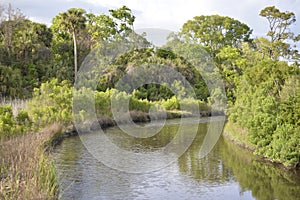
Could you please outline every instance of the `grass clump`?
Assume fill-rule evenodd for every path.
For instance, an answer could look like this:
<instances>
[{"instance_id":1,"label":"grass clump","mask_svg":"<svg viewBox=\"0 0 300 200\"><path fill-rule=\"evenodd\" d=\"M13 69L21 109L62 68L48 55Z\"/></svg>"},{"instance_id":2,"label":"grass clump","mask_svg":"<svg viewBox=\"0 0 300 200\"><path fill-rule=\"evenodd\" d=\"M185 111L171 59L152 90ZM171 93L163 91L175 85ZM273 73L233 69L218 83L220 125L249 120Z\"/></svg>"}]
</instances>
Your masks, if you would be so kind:
<instances>
[{"instance_id":1,"label":"grass clump","mask_svg":"<svg viewBox=\"0 0 300 200\"><path fill-rule=\"evenodd\" d=\"M56 199L58 196L57 192L58 190L58 185L56 177L55 168L53 164L49 158L47 153L45 153L45 145L49 140L51 138L61 131L61 126L57 124L54 124L45 128L40 132L36 134L28 134L13 138L5 141L1 141L0 152L1 163L0 172L0 199Z\"/></svg>"}]
</instances>

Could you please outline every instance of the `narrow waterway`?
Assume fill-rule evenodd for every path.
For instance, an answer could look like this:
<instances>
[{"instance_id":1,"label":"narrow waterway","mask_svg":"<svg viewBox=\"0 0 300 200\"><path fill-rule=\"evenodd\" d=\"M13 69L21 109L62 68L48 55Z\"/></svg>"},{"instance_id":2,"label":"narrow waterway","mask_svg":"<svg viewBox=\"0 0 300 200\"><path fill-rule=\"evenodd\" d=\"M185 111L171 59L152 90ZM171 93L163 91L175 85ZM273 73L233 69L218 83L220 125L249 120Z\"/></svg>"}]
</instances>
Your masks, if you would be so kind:
<instances>
[{"instance_id":1,"label":"narrow waterway","mask_svg":"<svg viewBox=\"0 0 300 200\"><path fill-rule=\"evenodd\" d=\"M288 171L262 161L247 151L236 146L221 136L211 152L203 158L200 158L201 147L204 139L207 133L208 125L207 119L199 122L188 125L191 126L198 126L198 132L192 144L184 154L176 161L164 168L153 172L135 174L124 172L107 167L92 156L83 144L80 137L73 137L65 139L56 149L54 155L54 160L58 171L61 190L60 194L62 199L206 199L220 199L224 200L247 199L272 200L270 199L295 200L300 198L300 171ZM105 133L118 147L145 155L150 151L154 151L166 145L174 138L179 126L179 120L168 120L164 127L159 133L152 137L141 139L129 136L121 131L118 127L106 128ZM92 140L97 132L85 135ZM161 156L161 163L165 162ZM189 134L188 128L186 134Z\"/></svg>"}]
</instances>

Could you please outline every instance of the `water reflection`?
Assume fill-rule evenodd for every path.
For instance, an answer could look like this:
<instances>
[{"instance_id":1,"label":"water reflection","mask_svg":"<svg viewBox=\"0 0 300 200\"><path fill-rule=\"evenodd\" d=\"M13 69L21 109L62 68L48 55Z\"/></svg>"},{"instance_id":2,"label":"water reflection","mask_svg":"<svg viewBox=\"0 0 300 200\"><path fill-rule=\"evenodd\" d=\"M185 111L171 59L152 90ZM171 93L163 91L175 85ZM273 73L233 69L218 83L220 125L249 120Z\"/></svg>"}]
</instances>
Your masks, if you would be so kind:
<instances>
[{"instance_id":1,"label":"water reflection","mask_svg":"<svg viewBox=\"0 0 300 200\"><path fill-rule=\"evenodd\" d=\"M247 152L237 147L230 142L225 140L223 143L223 148L220 149L220 154L225 167L231 170L243 190L251 190L253 196L259 200L280 199L299 200L300 194L300 171L289 171L275 167L271 164L258 159L252 156Z\"/></svg>"},{"instance_id":2,"label":"water reflection","mask_svg":"<svg viewBox=\"0 0 300 200\"><path fill-rule=\"evenodd\" d=\"M178 165L182 173L186 173L193 177L194 179L199 180L209 180L221 182L228 181L231 176L229 171L224 168L221 158L218 152L220 145L221 144L217 144L212 152L207 156L202 159L199 158L200 151L201 147L205 134L197 134L197 135L188 151L178 160ZM207 123L203 124L199 124L199 133L207 133ZM213 122L216 123L218 122Z\"/></svg>"},{"instance_id":3,"label":"water reflection","mask_svg":"<svg viewBox=\"0 0 300 200\"><path fill-rule=\"evenodd\" d=\"M200 160L200 153L202 144L208 129L208 123L193 124L198 127L198 133L189 149L173 164L161 170L150 173L142 174L130 174L111 169L94 159L85 148L78 137L70 138L66 139L57 149L55 157L55 162L60 176L60 180L62 191L62 199L257 199L261 200L268 199L299 199L300 193L300 176L299 172L287 172L277 167L265 163L258 159L248 152L237 147L227 140L220 138L218 142L208 156ZM166 145L169 141L173 139L178 129L177 120L172 120L159 134L147 139L136 139L124 134L116 127L107 129L106 134L117 145L121 148L142 153L152 152ZM162 158L159 162L165 162ZM88 137L93 137L92 133Z\"/></svg>"}]
</instances>

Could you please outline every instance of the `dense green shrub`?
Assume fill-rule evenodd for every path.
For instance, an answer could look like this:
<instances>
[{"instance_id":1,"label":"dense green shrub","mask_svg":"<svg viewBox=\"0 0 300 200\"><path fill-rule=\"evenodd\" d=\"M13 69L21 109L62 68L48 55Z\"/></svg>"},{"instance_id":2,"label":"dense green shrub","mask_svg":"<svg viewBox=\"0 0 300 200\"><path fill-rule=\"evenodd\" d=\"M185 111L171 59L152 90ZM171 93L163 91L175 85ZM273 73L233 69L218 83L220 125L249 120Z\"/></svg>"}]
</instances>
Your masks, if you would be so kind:
<instances>
[{"instance_id":1,"label":"dense green shrub","mask_svg":"<svg viewBox=\"0 0 300 200\"><path fill-rule=\"evenodd\" d=\"M162 100L161 103L162 107L167 110L176 110L180 108L178 99L174 96L171 98L166 100Z\"/></svg>"},{"instance_id":2,"label":"dense green shrub","mask_svg":"<svg viewBox=\"0 0 300 200\"><path fill-rule=\"evenodd\" d=\"M135 111L147 113L152 112L159 112L164 109L167 110L180 110L180 104L187 110L191 112L196 111L195 106L199 106L200 110L205 111L209 111L210 109L204 102L197 100L184 98L180 101L174 96L170 99L152 102L146 99L140 99L135 97L134 94L129 94L125 92L121 92L115 89L108 89L105 91L92 91L92 89L83 87L78 90L74 91L70 83L66 81L60 82L56 79L52 79L52 80L42 84L40 88L36 88L32 99L27 106L29 112L21 111L16 121L24 127L28 126L28 124L34 124L34 129L38 129L52 123L57 122L68 125L74 120L81 122L91 119L95 116L95 111L98 118L104 117L113 118L112 111L112 99L121 107L114 108L114 111L122 113L129 111ZM76 109L72 114L72 106L76 104Z\"/></svg>"},{"instance_id":3,"label":"dense green shrub","mask_svg":"<svg viewBox=\"0 0 300 200\"><path fill-rule=\"evenodd\" d=\"M22 133L26 133L30 131L32 124L32 122L27 111L23 110L20 110L17 115L16 117L16 121L19 127L19 131Z\"/></svg>"},{"instance_id":4,"label":"dense green shrub","mask_svg":"<svg viewBox=\"0 0 300 200\"><path fill-rule=\"evenodd\" d=\"M2 105L4 106L0 106L0 140L9 138L26 133L30 131L31 129L32 124L28 114L25 110L21 110L18 112L16 117L14 117L12 109L13 108L9 105Z\"/></svg>"},{"instance_id":5,"label":"dense green shrub","mask_svg":"<svg viewBox=\"0 0 300 200\"><path fill-rule=\"evenodd\" d=\"M14 120L12 109L10 105L3 105L5 106L0 106L0 139L5 138L7 138L13 135L16 131L17 126L16 128L15 118Z\"/></svg>"},{"instance_id":6,"label":"dense green shrub","mask_svg":"<svg viewBox=\"0 0 300 200\"><path fill-rule=\"evenodd\" d=\"M256 153L265 156L271 160L283 163L286 165L294 165L300 162L300 137L299 133L300 117L300 71L299 67L289 66L284 62L265 60L246 70L237 88L235 105L230 110L230 120L237 123L242 127L247 129L249 141L257 147Z\"/></svg>"},{"instance_id":7,"label":"dense green shrub","mask_svg":"<svg viewBox=\"0 0 300 200\"><path fill-rule=\"evenodd\" d=\"M42 84L40 88L35 88L32 100L28 104L28 112L31 118L36 129L41 128L54 122L59 122L66 125L70 124L72 117L72 89L71 85L68 81L64 81L60 82L56 79L51 80Z\"/></svg>"},{"instance_id":8,"label":"dense green shrub","mask_svg":"<svg viewBox=\"0 0 300 200\"><path fill-rule=\"evenodd\" d=\"M132 110L147 112L149 112L150 107L154 105L155 104L151 102L146 99L140 100L142 99L138 99L132 96L131 96L129 104L129 109Z\"/></svg>"}]
</instances>

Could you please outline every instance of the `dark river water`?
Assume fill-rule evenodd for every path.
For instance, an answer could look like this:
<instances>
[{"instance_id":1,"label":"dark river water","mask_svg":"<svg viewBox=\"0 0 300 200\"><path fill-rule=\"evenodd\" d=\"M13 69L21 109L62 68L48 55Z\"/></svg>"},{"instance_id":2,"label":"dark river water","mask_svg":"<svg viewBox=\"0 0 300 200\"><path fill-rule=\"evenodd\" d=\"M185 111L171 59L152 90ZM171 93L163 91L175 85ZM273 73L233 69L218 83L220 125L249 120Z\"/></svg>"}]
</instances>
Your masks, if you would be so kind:
<instances>
[{"instance_id":1,"label":"dark river water","mask_svg":"<svg viewBox=\"0 0 300 200\"><path fill-rule=\"evenodd\" d=\"M56 149L54 155L54 160L59 177L61 199L176 199L220 199L224 200L249 199L269 200L273 199L292 200L300 200L300 173L296 171L288 171L265 162L254 156L246 150L240 148L221 136L208 155L204 157L200 153L204 138L207 134L209 125L215 125L204 121L192 123L187 127L197 126L198 131L192 143L182 156L167 166L155 171L142 173L130 173L108 167L94 157L87 149L83 143L81 137L73 137L65 139ZM117 127L105 129L105 135L115 144L122 149L147 156L169 143L175 136L179 128L179 120L168 120L163 129L156 135L146 138L136 138L124 133ZM162 163L166 162L166 157L153 154L155 162ZM98 133L94 132L83 136L89 140L94 141ZM125 164L128 158L116 155L113 159ZM132 165L132 169L138 169L139 163ZM189 134L189 128L185 128L186 134Z\"/></svg>"}]
</instances>

